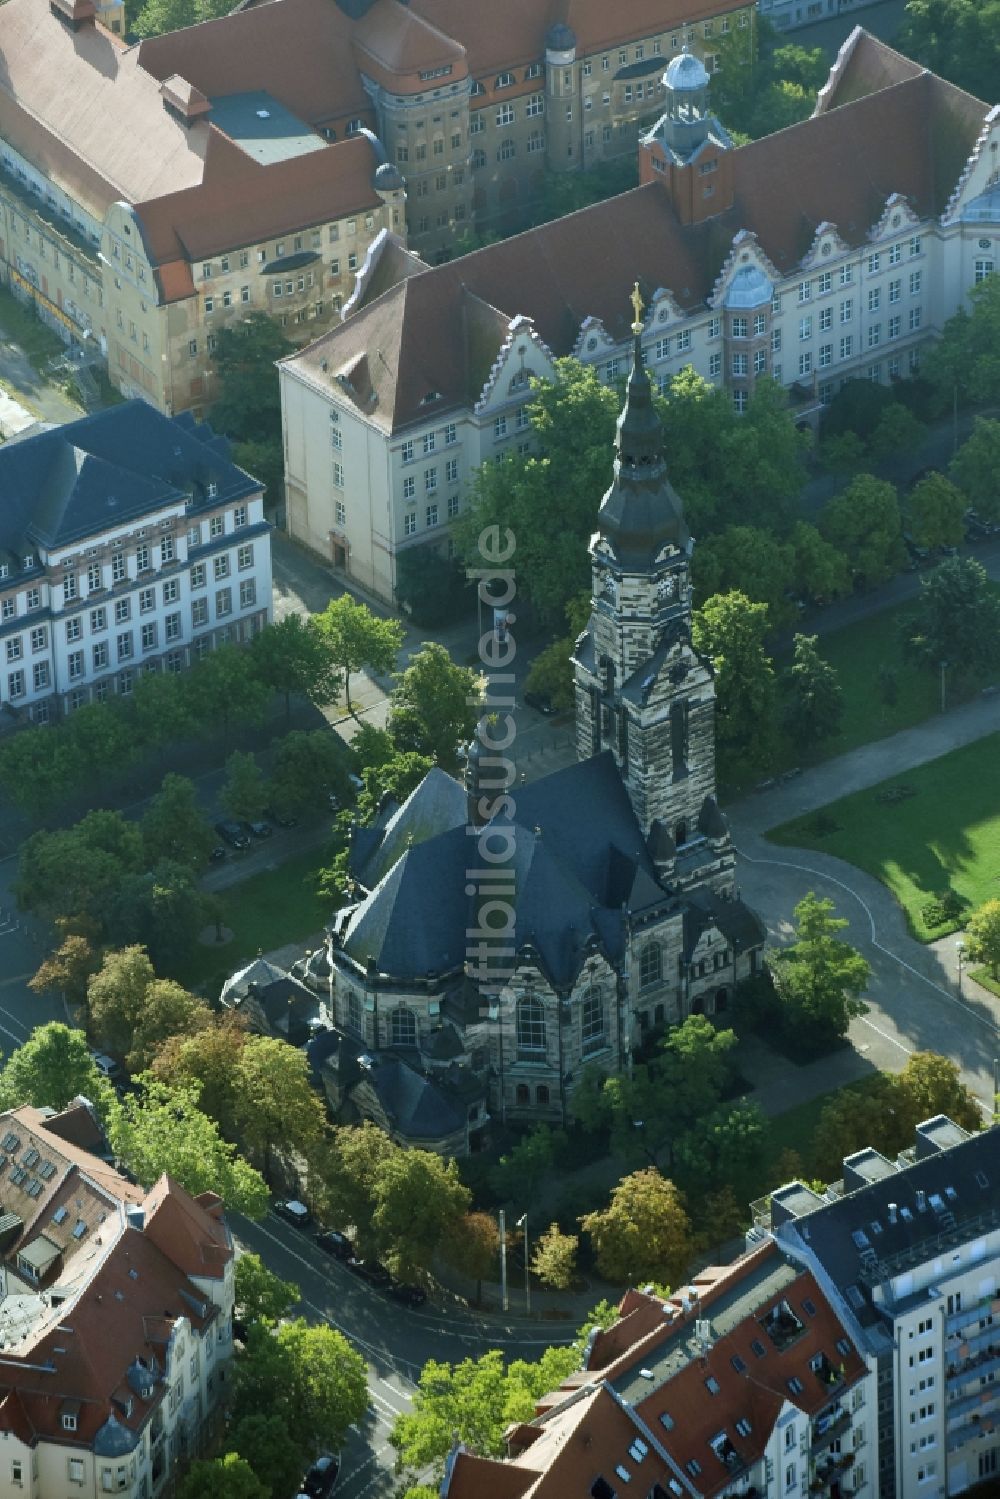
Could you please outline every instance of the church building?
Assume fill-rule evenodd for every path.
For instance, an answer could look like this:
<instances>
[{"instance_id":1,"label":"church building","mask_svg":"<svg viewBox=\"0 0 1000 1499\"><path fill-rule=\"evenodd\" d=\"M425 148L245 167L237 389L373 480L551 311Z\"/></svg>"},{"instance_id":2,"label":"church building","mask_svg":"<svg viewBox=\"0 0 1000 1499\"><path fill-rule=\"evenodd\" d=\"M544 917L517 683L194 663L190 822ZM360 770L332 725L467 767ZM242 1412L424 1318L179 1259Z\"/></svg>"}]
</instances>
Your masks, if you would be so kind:
<instances>
[{"instance_id":1,"label":"church building","mask_svg":"<svg viewBox=\"0 0 1000 1499\"><path fill-rule=\"evenodd\" d=\"M401 806L385 805L373 825L354 830L350 859L354 899L337 913L329 932L331 1010L342 1041L324 1067L337 1073L340 1099L409 1143L461 1154L483 1145L490 1121L564 1123L585 1068L610 1076L627 1070L642 1043L695 1013L724 1014L738 982L756 971L765 934L760 921L737 897L730 832L715 798L714 683L711 665L692 645L690 565L693 546L680 499L669 482L659 423L641 353L642 311L637 287L632 370L617 431L613 482L601 502L592 544L593 611L574 653L578 763L526 785L514 785L511 763L491 749L487 720L469 751L465 787L435 767Z\"/></svg>"}]
</instances>

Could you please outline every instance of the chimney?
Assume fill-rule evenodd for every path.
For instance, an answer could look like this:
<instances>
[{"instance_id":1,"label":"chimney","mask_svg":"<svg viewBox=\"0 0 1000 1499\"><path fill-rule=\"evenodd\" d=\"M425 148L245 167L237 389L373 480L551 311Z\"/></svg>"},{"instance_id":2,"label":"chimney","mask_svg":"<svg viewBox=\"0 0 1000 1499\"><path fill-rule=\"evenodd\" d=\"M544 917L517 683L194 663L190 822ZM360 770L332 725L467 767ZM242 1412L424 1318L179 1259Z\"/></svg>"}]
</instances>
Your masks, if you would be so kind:
<instances>
[{"instance_id":1,"label":"chimney","mask_svg":"<svg viewBox=\"0 0 1000 1499\"><path fill-rule=\"evenodd\" d=\"M86 26L95 26L96 6L93 0L50 0L50 10L59 19L67 23L74 33Z\"/></svg>"},{"instance_id":2,"label":"chimney","mask_svg":"<svg viewBox=\"0 0 1000 1499\"><path fill-rule=\"evenodd\" d=\"M160 93L166 108L188 126L208 113L211 107L210 101L203 93L177 74L170 76L160 84ZM82 0L74 0L78 5ZM61 0L53 0L54 4Z\"/></svg>"}]
</instances>

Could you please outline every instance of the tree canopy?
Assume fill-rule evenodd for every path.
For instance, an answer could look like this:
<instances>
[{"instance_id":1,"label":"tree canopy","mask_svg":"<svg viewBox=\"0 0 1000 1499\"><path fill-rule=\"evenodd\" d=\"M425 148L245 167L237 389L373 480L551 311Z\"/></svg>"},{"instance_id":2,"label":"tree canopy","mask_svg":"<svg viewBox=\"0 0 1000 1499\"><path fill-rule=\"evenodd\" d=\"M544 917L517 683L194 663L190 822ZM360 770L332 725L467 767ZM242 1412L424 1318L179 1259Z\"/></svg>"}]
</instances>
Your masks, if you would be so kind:
<instances>
[{"instance_id":1,"label":"tree canopy","mask_svg":"<svg viewBox=\"0 0 1000 1499\"><path fill-rule=\"evenodd\" d=\"M947 559L921 578L915 611L903 621L904 645L909 653L935 669L943 662L960 672L969 672L988 667L996 661L1000 650L1000 599L981 563L971 557L957 556Z\"/></svg>"},{"instance_id":2,"label":"tree canopy","mask_svg":"<svg viewBox=\"0 0 1000 1499\"><path fill-rule=\"evenodd\" d=\"M459 747L470 740L478 720L482 695L477 674L469 668L454 664L444 646L434 642L426 642L396 679L389 722L389 730L399 749L428 757L444 768L454 770Z\"/></svg>"},{"instance_id":3,"label":"tree canopy","mask_svg":"<svg viewBox=\"0 0 1000 1499\"><path fill-rule=\"evenodd\" d=\"M818 637L796 634L793 640L793 663L783 671L781 678L783 722L786 730L797 747L804 749L833 736L838 730L843 711L843 694L835 668L819 654Z\"/></svg>"},{"instance_id":4,"label":"tree canopy","mask_svg":"<svg viewBox=\"0 0 1000 1499\"><path fill-rule=\"evenodd\" d=\"M612 1283L636 1285L651 1281L673 1285L684 1276L693 1251L690 1223L677 1187L654 1167L648 1167L624 1178L613 1191L608 1207L584 1215L580 1220L582 1227L592 1240L600 1274Z\"/></svg>"},{"instance_id":5,"label":"tree canopy","mask_svg":"<svg viewBox=\"0 0 1000 1499\"><path fill-rule=\"evenodd\" d=\"M312 617L305 618L293 612L265 628L255 637L251 647L259 677L274 691L285 699L286 722L290 719L292 696L302 697L320 708L336 702L342 687L342 680L332 658L330 642L317 626Z\"/></svg>"},{"instance_id":6,"label":"tree canopy","mask_svg":"<svg viewBox=\"0 0 1000 1499\"><path fill-rule=\"evenodd\" d=\"M1000 898L987 901L973 912L968 920L966 929L969 954L973 961L981 962L988 966L994 980L1000 978Z\"/></svg>"},{"instance_id":7,"label":"tree canopy","mask_svg":"<svg viewBox=\"0 0 1000 1499\"><path fill-rule=\"evenodd\" d=\"M825 1050L846 1035L850 1021L864 1014L867 1008L861 998L869 982L870 966L864 957L835 934L848 926L846 919L834 917L834 902L809 892L794 908L796 940L784 948L770 951L767 959L781 1007L783 1026L806 1048Z\"/></svg>"},{"instance_id":8,"label":"tree canopy","mask_svg":"<svg viewBox=\"0 0 1000 1499\"><path fill-rule=\"evenodd\" d=\"M235 1264L234 1305L246 1323L265 1321L276 1323L289 1312L300 1299L300 1290L296 1284L284 1281L266 1266L258 1254L245 1250L238 1257Z\"/></svg>"},{"instance_id":9,"label":"tree canopy","mask_svg":"<svg viewBox=\"0 0 1000 1499\"><path fill-rule=\"evenodd\" d=\"M10 1054L0 1074L0 1108L9 1109L27 1103L37 1108L51 1108L59 1112L80 1094L103 1110L107 1105L111 1090L95 1065L83 1031L70 1028L56 1021L36 1028L27 1040Z\"/></svg>"},{"instance_id":10,"label":"tree canopy","mask_svg":"<svg viewBox=\"0 0 1000 1499\"><path fill-rule=\"evenodd\" d=\"M288 1434L301 1453L313 1455L320 1451L339 1451L350 1427L362 1420L368 1405L367 1371L364 1360L340 1332L325 1324L309 1325L301 1318L273 1328L263 1321L250 1325L245 1352L235 1369L234 1421L237 1425L247 1417L263 1413L280 1417Z\"/></svg>"},{"instance_id":11,"label":"tree canopy","mask_svg":"<svg viewBox=\"0 0 1000 1499\"><path fill-rule=\"evenodd\" d=\"M899 570L905 560L900 509L894 485L867 474L858 474L847 487L829 501L820 518L820 530L846 557L853 573L867 585L885 581Z\"/></svg>"},{"instance_id":12,"label":"tree canopy","mask_svg":"<svg viewBox=\"0 0 1000 1499\"><path fill-rule=\"evenodd\" d=\"M159 791L152 798L140 824L145 865L149 868L163 860L186 865L199 872L203 869L215 840L207 819L198 802L195 784L188 778L170 771L164 778ZM166 677L150 677L141 680L166 680Z\"/></svg>"},{"instance_id":13,"label":"tree canopy","mask_svg":"<svg viewBox=\"0 0 1000 1499\"><path fill-rule=\"evenodd\" d=\"M328 648L333 666L342 674L346 706L351 709L350 680L352 675L367 666L376 676L390 673L394 668L404 634L402 625L394 619L381 617L346 593L329 602L323 612L315 617L315 624Z\"/></svg>"},{"instance_id":14,"label":"tree canopy","mask_svg":"<svg viewBox=\"0 0 1000 1499\"><path fill-rule=\"evenodd\" d=\"M717 707L717 739L721 749L744 752L757 760L763 756L770 741L774 698L774 669L765 646L768 629L768 610L765 604L752 602L745 594L735 591L709 598L693 615L692 634L695 648L711 661L716 677Z\"/></svg>"}]
</instances>

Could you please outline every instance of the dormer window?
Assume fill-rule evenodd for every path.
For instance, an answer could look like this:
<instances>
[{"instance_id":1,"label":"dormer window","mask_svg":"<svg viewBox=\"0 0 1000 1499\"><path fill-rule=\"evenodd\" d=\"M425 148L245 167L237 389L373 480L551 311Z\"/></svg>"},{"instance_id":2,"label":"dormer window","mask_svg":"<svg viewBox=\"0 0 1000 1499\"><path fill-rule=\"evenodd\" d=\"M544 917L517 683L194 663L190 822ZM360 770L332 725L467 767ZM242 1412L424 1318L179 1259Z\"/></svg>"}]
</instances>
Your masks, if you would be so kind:
<instances>
[{"instance_id":1,"label":"dormer window","mask_svg":"<svg viewBox=\"0 0 1000 1499\"><path fill-rule=\"evenodd\" d=\"M34 554L27 554L23 560L23 568L25 571L33 569L35 562Z\"/></svg>"},{"instance_id":2,"label":"dormer window","mask_svg":"<svg viewBox=\"0 0 1000 1499\"><path fill-rule=\"evenodd\" d=\"M515 80L513 74L505 72L500 74L496 77L494 85L495 89L506 88L514 85Z\"/></svg>"},{"instance_id":3,"label":"dormer window","mask_svg":"<svg viewBox=\"0 0 1000 1499\"><path fill-rule=\"evenodd\" d=\"M61 1417L61 1426L64 1431L75 1433L78 1428L78 1413L75 1411L64 1411Z\"/></svg>"}]
</instances>

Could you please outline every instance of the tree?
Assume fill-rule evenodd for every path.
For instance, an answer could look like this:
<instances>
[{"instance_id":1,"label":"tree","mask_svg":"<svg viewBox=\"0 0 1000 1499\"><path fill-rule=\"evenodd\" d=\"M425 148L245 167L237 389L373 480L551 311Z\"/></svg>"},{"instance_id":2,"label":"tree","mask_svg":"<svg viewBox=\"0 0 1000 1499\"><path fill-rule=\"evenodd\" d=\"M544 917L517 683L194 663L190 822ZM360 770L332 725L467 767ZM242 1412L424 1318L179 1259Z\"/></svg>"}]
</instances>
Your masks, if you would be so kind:
<instances>
[{"instance_id":1,"label":"tree","mask_svg":"<svg viewBox=\"0 0 1000 1499\"><path fill-rule=\"evenodd\" d=\"M924 427L907 407L898 401L893 401L883 409L869 440L868 450L871 457L877 464L897 453L915 449L924 435Z\"/></svg>"},{"instance_id":2,"label":"tree","mask_svg":"<svg viewBox=\"0 0 1000 1499\"><path fill-rule=\"evenodd\" d=\"M292 731L280 739L274 751L267 796L269 805L280 814L296 814L323 806L329 793L343 798L348 788L348 765L341 742L336 734L326 728L309 731Z\"/></svg>"},{"instance_id":3,"label":"tree","mask_svg":"<svg viewBox=\"0 0 1000 1499\"><path fill-rule=\"evenodd\" d=\"M214 842L212 831L198 803L195 784L188 778L172 772L164 777L160 790L152 799L140 823L144 860L148 868L164 859L189 866L198 871L204 867ZM167 680L165 676L156 675L142 678L143 682Z\"/></svg>"},{"instance_id":4,"label":"tree","mask_svg":"<svg viewBox=\"0 0 1000 1499\"><path fill-rule=\"evenodd\" d=\"M211 1012L204 1000L193 995L173 980L157 978L150 983L145 992L141 1009L132 1033L131 1046L126 1058L127 1069L134 1074L148 1067L165 1040L172 1036L191 1037L192 1033L211 1025Z\"/></svg>"},{"instance_id":5,"label":"tree","mask_svg":"<svg viewBox=\"0 0 1000 1499\"><path fill-rule=\"evenodd\" d=\"M805 749L833 735L838 731L843 711L843 694L835 668L819 654L818 637L795 634L793 645L793 664L782 672L783 718L786 731L799 749Z\"/></svg>"},{"instance_id":6,"label":"tree","mask_svg":"<svg viewBox=\"0 0 1000 1499\"><path fill-rule=\"evenodd\" d=\"M910 1054L901 1073L892 1079L898 1099L897 1115L911 1140L917 1124L939 1114L945 1114L961 1127L974 1132L983 1126L983 1114L973 1094L961 1081L957 1064L949 1058L926 1050Z\"/></svg>"},{"instance_id":7,"label":"tree","mask_svg":"<svg viewBox=\"0 0 1000 1499\"><path fill-rule=\"evenodd\" d=\"M219 802L228 816L238 821L254 822L260 819L267 801L267 790L263 775L253 754L235 751L226 760L226 778L219 792Z\"/></svg>"},{"instance_id":8,"label":"tree","mask_svg":"<svg viewBox=\"0 0 1000 1499\"><path fill-rule=\"evenodd\" d=\"M557 1135L549 1126L542 1124L535 1127L526 1135L516 1141L508 1153L502 1155L490 1174L490 1183L493 1190L501 1200L510 1201L516 1196L521 1201L531 1204L539 1191L545 1177L551 1168L554 1160Z\"/></svg>"},{"instance_id":9,"label":"tree","mask_svg":"<svg viewBox=\"0 0 1000 1499\"><path fill-rule=\"evenodd\" d=\"M258 676L270 689L284 697L286 722L290 721L292 695L301 697L321 708L336 702L342 687L341 678L332 660L329 641L320 631L311 617L306 619L294 612L262 630L254 639L251 651Z\"/></svg>"},{"instance_id":10,"label":"tree","mask_svg":"<svg viewBox=\"0 0 1000 1499\"><path fill-rule=\"evenodd\" d=\"M548 697L556 710L562 712L570 711L573 707L575 693L572 661L576 640L587 625L591 608L590 593L585 591L570 600L565 611L569 634L559 637L537 655L532 662L525 680L525 689Z\"/></svg>"},{"instance_id":11,"label":"tree","mask_svg":"<svg viewBox=\"0 0 1000 1499\"><path fill-rule=\"evenodd\" d=\"M187 682L196 719L204 736L212 737L221 729L223 744L227 744L232 725L237 722L259 722L264 716L268 698L268 688L257 674L253 657L248 651L234 644L223 644L203 658L189 676Z\"/></svg>"},{"instance_id":12,"label":"tree","mask_svg":"<svg viewBox=\"0 0 1000 1499\"><path fill-rule=\"evenodd\" d=\"M270 1490L254 1473L246 1459L234 1452L228 1452L223 1456L210 1459L195 1459L178 1485L178 1499L270 1499ZM159 4L162 0L150 0L150 4Z\"/></svg>"},{"instance_id":13,"label":"tree","mask_svg":"<svg viewBox=\"0 0 1000 1499\"><path fill-rule=\"evenodd\" d=\"M199 1110L196 1089L180 1086L171 1087L148 1078L140 1092L126 1096L111 1109L108 1138L116 1155L144 1188L152 1185L166 1170L194 1195L214 1190L230 1210L241 1212L252 1218L263 1218L270 1200L265 1183L256 1171L236 1155L234 1147L221 1139L217 1125Z\"/></svg>"},{"instance_id":14,"label":"tree","mask_svg":"<svg viewBox=\"0 0 1000 1499\"><path fill-rule=\"evenodd\" d=\"M762 757L770 740L774 698L774 666L764 647L768 628L768 613L766 604L752 602L741 591L710 597L694 614L692 632L695 649L710 660L716 677L717 705L717 734L720 747L733 751L742 751L758 759Z\"/></svg>"},{"instance_id":15,"label":"tree","mask_svg":"<svg viewBox=\"0 0 1000 1499\"><path fill-rule=\"evenodd\" d=\"M142 1012L148 990L156 978L155 971L146 951L140 946L132 946L105 954L99 971L90 978L87 990L90 1025L101 1045L115 1057L124 1057L131 1048L133 1035Z\"/></svg>"},{"instance_id":16,"label":"tree","mask_svg":"<svg viewBox=\"0 0 1000 1499\"><path fill-rule=\"evenodd\" d=\"M649 1280L674 1284L683 1277L693 1249L690 1224L677 1188L651 1166L624 1178L614 1190L608 1207L581 1217L581 1225L591 1238L596 1251L598 1268L603 1277L616 1284L642 1284Z\"/></svg>"},{"instance_id":17,"label":"tree","mask_svg":"<svg viewBox=\"0 0 1000 1499\"><path fill-rule=\"evenodd\" d=\"M299 1450L289 1435L280 1416L262 1413L245 1416L229 1433L227 1440L248 1465L269 1492L272 1499L290 1499L297 1493L301 1463Z\"/></svg>"},{"instance_id":18,"label":"tree","mask_svg":"<svg viewBox=\"0 0 1000 1499\"><path fill-rule=\"evenodd\" d=\"M172 1086L185 1085L198 1090L200 1109L217 1123L223 1137L235 1143L242 1103L238 1096L238 1072L241 1052L248 1039L245 1017L238 1012L230 1011L216 1018L215 1023L201 1028L189 1036L179 1034L170 1037L161 1044L151 1065L151 1071L158 1080Z\"/></svg>"},{"instance_id":19,"label":"tree","mask_svg":"<svg viewBox=\"0 0 1000 1499\"><path fill-rule=\"evenodd\" d=\"M998 632L1000 628L1000 599L995 592L982 565L973 558L957 556L947 559L921 578L915 612L902 622L905 648L909 653L936 669L943 662L959 672L969 672L988 668L996 661Z\"/></svg>"},{"instance_id":20,"label":"tree","mask_svg":"<svg viewBox=\"0 0 1000 1499\"><path fill-rule=\"evenodd\" d=\"M109 778L109 770L117 773L139 757L142 747L125 714L119 711L117 704L95 702L76 709L60 727L82 782L89 787L103 787Z\"/></svg>"},{"instance_id":21,"label":"tree","mask_svg":"<svg viewBox=\"0 0 1000 1499\"><path fill-rule=\"evenodd\" d=\"M908 0L898 45L907 55L915 58L933 71L981 98L991 97L1000 65L1000 31L994 5L980 3L976 0Z\"/></svg>"},{"instance_id":22,"label":"tree","mask_svg":"<svg viewBox=\"0 0 1000 1499\"><path fill-rule=\"evenodd\" d=\"M910 528L914 541L920 546L934 551L943 546L956 546L962 543L964 536L964 515L967 502L961 490L943 474L932 472L924 477L912 490L909 499Z\"/></svg>"},{"instance_id":23,"label":"tree","mask_svg":"<svg viewBox=\"0 0 1000 1499\"><path fill-rule=\"evenodd\" d=\"M902 567L905 560L899 504L894 486L869 474L858 474L846 488L828 502L820 518L820 531L845 554L853 574L869 585L886 580Z\"/></svg>"},{"instance_id":24,"label":"tree","mask_svg":"<svg viewBox=\"0 0 1000 1499\"><path fill-rule=\"evenodd\" d=\"M870 966L864 957L834 934L848 926L847 919L834 917L834 902L810 892L795 906L796 940L784 949L769 953L768 964L782 1008L784 1022L791 1034L817 1051L826 1050L846 1035L850 1021L866 1013L867 1007L860 998L869 983Z\"/></svg>"},{"instance_id":25,"label":"tree","mask_svg":"<svg viewBox=\"0 0 1000 1499\"><path fill-rule=\"evenodd\" d=\"M403 627L397 621L376 615L366 606L345 593L331 601L316 619L316 626L328 644L332 662L343 675L346 707L351 711L350 676L366 666L375 676L388 674L395 666L397 654L403 642Z\"/></svg>"},{"instance_id":26,"label":"tree","mask_svg":"<svg viewBox=\"0 0 1000 1499\"><path fill-rule=\"evenodd\" d=\"M142 744L151 748L158 746L172 747L196 730L196 721L187 677L171 672L142 673L136 682L129 704L134 727Z\"/></svg>"},{"instance_id":27,"label":"tree","mask_svg":"<svg viewBox=\"0 0 1000 1499\"><path fill-rule=\"evenodd\" d=\"M478 721L483 689L476 673L453 662L444 646L434 642L426 642L402 673L397 674L388 728L400 749L429 757L444 768L453 769L457 763L457 748L470 740Z\"/></svg>"},{"instance_id":28,"label":"tree","mask_svg":"<svg viewBox=\"0 0 1000 1499\"><path fill-rule=\"evenodd\" d=\"M0 778L6 793L17 806L35 816L50 810L59 804L82 779L82 770L73 760L70 746L64 735L50 726L37 726L24 729L0 743Z\"/></svg>"},{"instance_id":29,"label":"tree","mask_svg":"<svg viewBox=\"0 0 1000 1499\"><path fill-rule=\"evenodd\" d=\"M704 1190L708 1186L730 1186L744 1182L759 1169L766 1141L767 1125L758 1105L745 1101L717 1107L677 1141L675 1156L675 1172L689 1191Z\"/></svg>"},{"instance_id":30,"label":"tree","mask_svg":"<svg viewBox=\"0 0 1000 1499\"><path fill-rule=\"evenodd\" d=\"M108 908L105 923L108 939L116 946L138 944L147 948L154 965L164 969L172 968L186 960L206 915L206 899L196 883L191 866L163 859L153 869L124 877Z\"/></svg>"},{"instance_id":31,"label":"tree","mask_svg":"<svg viewBox=\"0 0 1000 1499\"><path fill-rule=\"evenodd\" d=\"M35 993L55 992L63 995L68 1004L81 1005L86 999L88 980L98 967L98 959L90 942L83 935L68 933L57 948L44 960L35 974L28 982L28 987Z\"/></svg>"},{"instance_id":32,"label":"tree","mask_svg":"<svg viewBox=\"0 0 1000 1499\"><path fill-rule=\"evenodd\" d=\"M992 522L1000 521L1000 486L997 482L997 476L1000 472L1000 421L976 416L972 432L959 449L950 467L950 475L963 493L967 502L985 520Z\"/></svg>"},{"instance_id":33,"label":"tree","mask_svg":"<svg viewBox=\"0 0 1000 1499\"><path fill-rule=\"evenodd\" d=\"M11 1109L27 1102L37 1108L47 1107L59 1111L80 1094L102 1108L110 1090L95 1065L83 1031L70 1028L58 1022L52 1022L35 1029L27 1041L13 1051L0 1073L0 1109Z\"/></svg>"},{"instance_id":34,"label":"tree","mask_svg":"<svg viewBox=\"0 0 1000 1499\"><path fill-rule=\"evenodd\" d=\"M808 522L800 521L795 524L790 537L790 544L794 553L794 575L805 594L818 605L828 602L850 592L850 575L846 559L832 544L825 540L816 527Z\"/></svg>"},{"instance_id":35,"label":"tree","mask_svg":"<svg viewBox=\"0 0 1000 1499\"><path fill-rule=\"evenodd\" d=\"M945 325L941 337L932 348L926 370L930 383L937 390L940 407L950 409L960 403L994 404L1000 394L1000 366L997 361L998 338L1000 334L1000 292L993 276L989 276L971 289L968 298L968 310L963 305Z\"/></svg>"},{"instance_id":36,"label":"tree","mask_svg":"<svg viewBox=\"0 0 1000 1499\"><path fill-rule=\"evenodd\" d=\"M309 1062L304 1052L275 1037L248 1035L236 1058L234 1141L269 1181L273 1177L277 1141L283 1154L301 1156L307 1163L313 1161L326 1135L326 1112L321 1098L312 1086Z\"/></svg>"},{"instance_id":37,"label":"tree","mask_svg":"<svg viewBox=\"0 0 1000 1499\"><path fill-rule=\"evenodd\" d=\"M218 329L215 354L215 363L222 393L212 412L213 423L230 437L255 442L281 440L281 414L278 375L275 366L278 360L293 352L293 347L274 318L263 312L252 312L240 322ZM213 0L223 5L225 0Z\"/></svg>"},{"instance_id":38,"label":"tree","mask_svg":"<svg viewBox=\"0 0 1000 1499\"><path fill-rule=\"evenodd\" d=\"M99 931L113 899L126 877L140 870L142 863L141 837L137 825L126 821L119 812L99 810L90 812L73 827L52 832L41 831L32 835L21 847L15 889L20 906L53 919L64 917L88 921Z\"/></svg>"},{"instance_id":39,"label":"tree","mask_svg":"<svg viewBox=\"0 0 1000 1499\"><path fill-rule=\"evenodd\" d=\"M699 546L694 555L694 574L698 594L703 598L723 594L738 589L750 599L767 606L769 623L773 626L791 618L794 610L786 597L795 578L795 558L792 546L778 542L773 534L748 524L729 527Z\"/></svg>"},{"instance_id":40,"label":"tree","mask_svg":"<svg viewBox=\"0 0 1000 1499\"><path fill-rule=\"evenodd\" d=\"M536 1241L531 1263L532 1270L540 1281L559 1290L570 1290L576 1278L576 1258L579 1242L578 1236L563 1233L554 1221Z\"/></svg>"},{"instance_id":41,"label":"tree","mask_svg":"<svg viewBox=\"0 0 1000 1499\"><path fill-rule=\"evenodd\" d=\"M988 966L994 980L1000 978L1000 899L990 899L979 907L968 919L966 933L969 955L974 961L983 963Z\"/></svg>"},{"instance_id":42,"label":"tree","mask_svg":"<svg viewBox=\"0 0 1000 1499\"><path fill-rule=\"evenodd\" d=\"M372 1223L375 1195L375 1180L382 1163L400 1149L383 1130L369 1120L358 1126L334 1127L331 1147L324 1163L325 1185L329 1200L329 1210L332 1221L355 1225L358 1244L364 1254L377 1253L378 1246Z\"/></svg>"},{"instance_id":43,"label":"tree","mask_svg":"<svg viewBox=\"0 0 1000 1499\"><path fill-rule=\"evenodd\" d=\"M402 1464L417 1471L433 1464L440 1470L456 1439L477 1456L499 1457L505 1454L504 1434L511 1423L532 1420L536 1402L562 1382L579 1363L579 1352L571 1345L547 1349L536 1363L517 1359L505 1368L503 1352L497 1348L476 1359L468 1358L455 1365L431 1360L423 1366L410 1410L398 1417L390 1437Z\"/></svg>"},{"instance_id":44,"label":"tree","mask_svg":"<svg viewBox=\"0 0 1000 1499\"><path fill-rule=\"evenodd\" d=\"M472 1212L466 1214L455 1222L443 1246L445 1255L450 1264L462 1274L476 1281L476 1302L480 1304L482 1297L482 1281L487 1278L494 1279L497 1272L499 1251L499 1233L496 1220L487 1212Z\"/></svg>"},{"instance_id":45,"label":"tree","mask_svg":"<svg viewBox=\"0 0 1000 1499\"><path fill-rule=\"evenodd\" d=\"M235 1266L234 1306L247 1325L262 1320L277 1323L296 1305L301 1295L298 1285L282 1279L268 1268L256 1253L245 1251L238 1256Z\"/></svg>"},{"instance_id":46,"label":"tree","mask_svg":"<svg viewBox=\"0 0 1000 1499\"><path fill-rule=\"evenodd\" d=\"M456 1162L425 1150L397 1148L393 1153L385 1155L376 1166L373 1179L371 1224L381 1256L402 1280L410 1279L416 1272L429 1269L440 1242L448 1237L469 1207L471 1194L459 1179Z\"/></svg>"},{"instance_id":47,"label":"tree","mask_svg":"<svg viewBox=\"0 0 1000 1499\"><path fill-rule=\"evenodd\" d=\"M237 1424L247 1416L264 1412L281 1418L290 1437L302 1453L340 1450L350 1427L362 1420L368 1405L367 1371L364 1360L341 1333L326 1325L310 1326L301 1318L273 1329L260 1322L250 1327L245 1352L235 1371L234 1419Z\"/></svg>"},{"instance_id":48,"label":"tree","mask_svg":"<svg viewBox=\"0 0 1000 1499\"><path fill-rule=\"evenodd\" d=\"M397 556L395 593L398 604L416 625L432 629L453 623L463 618L471 618L476 608L476 602L464 569L457 558L448 556L431 546L421 546L402 551Z\"/></svg>"}]
</instances>

